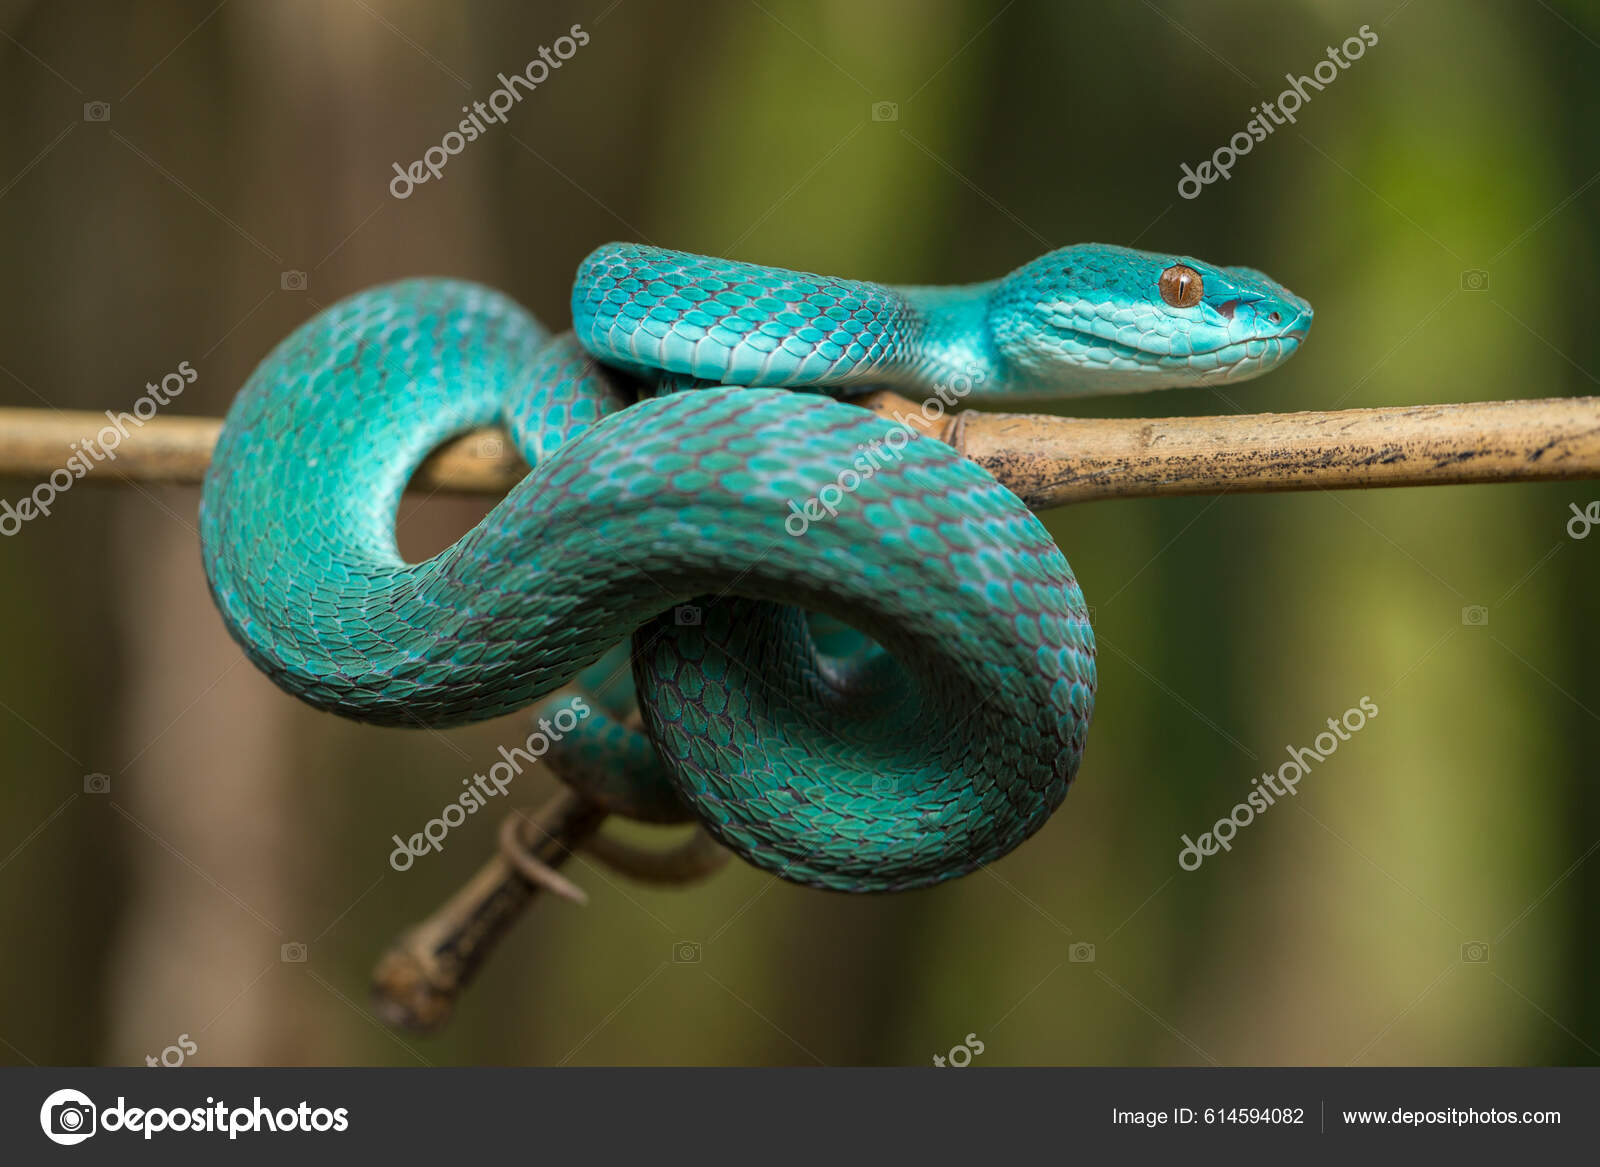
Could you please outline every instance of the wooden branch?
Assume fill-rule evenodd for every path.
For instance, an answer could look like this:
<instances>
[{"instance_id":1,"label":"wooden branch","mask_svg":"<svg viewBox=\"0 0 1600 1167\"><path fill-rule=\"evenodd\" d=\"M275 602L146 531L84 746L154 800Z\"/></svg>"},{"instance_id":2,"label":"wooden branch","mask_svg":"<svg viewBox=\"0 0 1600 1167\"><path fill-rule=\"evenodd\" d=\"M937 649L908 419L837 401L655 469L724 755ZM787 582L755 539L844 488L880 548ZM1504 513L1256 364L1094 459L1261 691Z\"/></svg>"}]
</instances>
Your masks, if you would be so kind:
<instances>
[{"instance_id":1,"label":"wooden branch","mask_svg":"<svg viewBox=\"0 0 1600 1167\"><path fill-rule=\"evenodd\" d=\"M1187 418L1090 419L968 411L929 421L915 403L881 390L855 402L942 440L989 470L1035 510L1097 499L1197 494L1600 478L1600 397ZM156 417L128 434L111 460L99 463L85 481L128 479L154 482L199 483L221 427L215 419ZM105 415L0 408L0 474L40 482L65 464L72 442L91 437L106 425ZM495 431L482 431L455 439L430 456L412 480L411 489L464 493L503 493L526 473L526 465Z\"/></svg>"},{"instance_id":2,"label":"wooden branch","mask_svg":"<svg viewBox=\"0 0 1600 1167\"><path fill-rule=\"evenodd\" d=\"M436 1032L451 1017L460 994L540 889L541 881L528 880L502 853L497 853L449 900L419 925L407 930L380 958L372 976L371 997L378 1014L390 1025L420 1033ZM509 821L514 841L524 848L534 863L548 868L551 876L602 823L606 813L573 793L563 791L530 818L517 811Z\"/></svg>"},{"instance_id":3,"label":"wooden branch","mask_svg":"<svg viewBox=\"0 0 1600 1167\"><path fill-rule=\"evenodd\" d=\"M378 1012L389 1025L420 1033L436 1032L449 1020L461 995L508 930L543 889L581 903L585 895L556 872L580 848L630 878L656 884L685 884L703 879L719 870L732 857L701 827L680 844L661 850L640 848L597 834L607 812L570 790L563 790L532 816L516 810L504 821L497 852L467 883L421 923L407 930L380 958L372 975L371 998Z\"/></svg>"},{"instance_id":4,"label":"wooden branch","mask_svg":"<svg viewBox=\"0 0 1600 1167\"><path fill-rule=\"evenodd\" d=\"M114 459L94 463L95 470L82 480L91 483L124 480L173 484L198 484L202 480L221 430L221 419L159 416L134 429L116 446ZM103 413L0 408L0 476L43 481L72 455L71 444L90 439L109 424ZM503 493L523 477L528 469L509 442L496 430L482 430L459 437L432 453L413 477L408 489L458 493Z\"/></svg>"},{"instance_id":5,"label":"wooden branch","mask_svg":"<svg viewBox=\"0 0 1600 1167\"><path fill-rule=\"evenodd\" d=\"M1090 419L969 412L917 427L950 444L1004 482L1033 510L1098 499L1241 492L1270 492L1492 482L1600 478L1600 397L1311 412L1178 418ZM880 392L857 402L885 415L922 421L916 405Z\"/></svg>"}]
</instances>

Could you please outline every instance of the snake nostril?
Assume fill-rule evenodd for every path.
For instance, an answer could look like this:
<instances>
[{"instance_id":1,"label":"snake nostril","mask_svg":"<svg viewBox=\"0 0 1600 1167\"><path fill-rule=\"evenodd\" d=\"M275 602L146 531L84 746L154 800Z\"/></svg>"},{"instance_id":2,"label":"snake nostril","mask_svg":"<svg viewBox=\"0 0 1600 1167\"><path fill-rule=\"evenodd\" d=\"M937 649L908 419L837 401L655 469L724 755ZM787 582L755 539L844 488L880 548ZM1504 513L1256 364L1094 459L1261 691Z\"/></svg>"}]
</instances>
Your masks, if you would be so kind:
<instances>
[{"instance_id":1,"label":"snake nostril","mask_svg":"<svg viewBox=\"0 0 1600 1167\"><path fill-rule=\"evenodd\" d=\"M1282 318L1281 313L1274 311L1268 317L1269 322L1275 325L1281 323Z\"/></svg>"}]
</instances>

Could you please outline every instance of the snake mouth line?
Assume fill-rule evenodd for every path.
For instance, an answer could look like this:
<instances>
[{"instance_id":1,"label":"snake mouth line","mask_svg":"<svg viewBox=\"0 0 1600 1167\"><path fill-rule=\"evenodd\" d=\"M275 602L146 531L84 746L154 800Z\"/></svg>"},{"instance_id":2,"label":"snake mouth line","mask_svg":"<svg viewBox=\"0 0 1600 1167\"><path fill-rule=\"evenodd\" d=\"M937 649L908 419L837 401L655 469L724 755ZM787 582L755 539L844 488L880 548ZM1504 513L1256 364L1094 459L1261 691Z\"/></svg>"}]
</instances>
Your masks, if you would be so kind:
<instances>
[{"instance_id":1,"label":"snake mouth line","mask_svg":"<svg viewBox=\"0 0 1600 1167\"><path fill-rule=\"evenodd\" d=\"M1252 357L1247 353L1230 363L1220 364L1221 380L1230 380L1242 372L1245 377L1252 377L1289 358L1298 348L1305 335L1302 331L1300 335L1284 335L1267 339L1263 342L1269 347L1259 355ZM1242 342L1238 345L1225 347L1240 347L1251 342Z\"/></svg>"},{"instance_id":2,"label":"snake mouth line","mask_svg":"<svg viewBox=\"0 0 1600 1167\"><path fill-rule=\"evenodd\" d=\"M1259 361L1280 351L1284 357L1290 355L1308 335L1309 326L1298 326L1271 335L1227 341L1208 348L1192 350L1186 353L1162 352L1143 348L1087 331L1064 326L1057 326L1061 333L1087 348L1103 347L1109 349L1114 356L1132 360L1155 368L1168 369L1172 367L1164 362L1178 362L1178 367L1182 367L1197 358L1220 357L1234 349L1240 352L1239 357L1232 362L1219 360L1217 368L1237 366L1246 362ZM1263 344L1268 348L1256 357L1248 355L1248 345ZM1200 370L1208 374L1217 370Z\"/></svg>"}]
</instances>

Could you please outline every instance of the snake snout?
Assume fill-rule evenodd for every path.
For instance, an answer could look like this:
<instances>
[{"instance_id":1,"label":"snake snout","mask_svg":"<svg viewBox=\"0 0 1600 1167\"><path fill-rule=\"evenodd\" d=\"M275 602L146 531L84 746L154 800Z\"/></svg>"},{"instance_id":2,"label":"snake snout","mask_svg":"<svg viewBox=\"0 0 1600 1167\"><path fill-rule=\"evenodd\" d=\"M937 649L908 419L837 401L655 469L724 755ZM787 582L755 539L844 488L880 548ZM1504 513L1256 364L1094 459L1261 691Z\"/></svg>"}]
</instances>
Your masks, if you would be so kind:
<instances>
[{"instance_id":1,"label":"snake snout","mask_svg":"<svg viewBox=\"0 0 1600 1167\"><path fill-rule=\"evenodd\" d=\"M1307 337L1313 316L1311 305L1290 294L1260 300L1249 306L1251 333L1255 339L1269 340L1274 339L1300 341ZM1230 319L1234 319L1238 311L1223 313Z\"/></svg>"},{"instance_id":2,"label":"snake snout","mask_svg":"<svg viewBox=\"0 0 1600 1167\"><path fill-rule=\"evenodd\" d=\"M1239 266L1221 269L1232 280L1236 293L1244 293L1243 297L1215 306L1228 320L1233 320L1241 304L1248 303L1253 310L1255 327L1253 332L1256 339L1282 339L1303 340L1308 333L1313 317L1311 304L1257 269Z\"/></svg>"},{"instance_id":3,"label":"snake snout","mask_svg":"<svg viewBox=\"0 0 1600 1167\"><path fill-rule=\"evenodd\" d=\"M1258 336L1262 339L1279 341L1292 351L1307 337L1313 318L1313 310L1309 304L1295 297L1286 297L1272 304L1261 304L1258 311Z\"/></svg>"},{"instance_id":4,"label":"snake snout","mask_svg":"<svg viewBox=\"0 0 1600 1167\"><path fill-rule=\"evenodd\" d=\"M1314 311L1308 302L1296 298L1293 302L1294 312L1292 317L1286 316L1283 334L1298 339L1304 339L1308 333L1314 317Z\"/></svg>"}]
</instances>

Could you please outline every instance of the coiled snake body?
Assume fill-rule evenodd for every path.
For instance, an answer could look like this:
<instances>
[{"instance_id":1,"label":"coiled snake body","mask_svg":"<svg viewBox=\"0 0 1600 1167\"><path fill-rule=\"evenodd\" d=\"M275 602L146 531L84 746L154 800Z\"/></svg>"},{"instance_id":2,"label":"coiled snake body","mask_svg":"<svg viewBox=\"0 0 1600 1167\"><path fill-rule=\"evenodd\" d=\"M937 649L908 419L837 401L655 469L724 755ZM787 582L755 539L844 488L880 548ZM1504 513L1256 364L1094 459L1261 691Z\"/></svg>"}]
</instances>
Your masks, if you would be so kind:
<instances>
[{"instance_id":1,"label":"coiled snake body","mask_svg":"<svg viewBox=\"0 0 1600 1167\"><path fill-rule=\"evenodd\" d=\"M615 243L584 261L572 292L573 332L553 337L507 297L470 283L424 278L373 289L339 302L304 325L262 362L230 410L200 505L203 555L213 594L230 631L274 682L313 705L364 721L399 726L454 725L521 709L578 679L594 684L632 662L633 688L604 685L560 746L563 776L607 809L657 822L694 817L746 860L798 882L847 891L897 890L954 877L1005 854L1038 828L1062 800L1080 762L1095 693L1094 639L1071 568L1039 522L1008 489L947 446L830 396L885 385L915 397L1006 399L1236 381L1263 372L1294 352L1311 321L1310 307L1259 272L1093 244L1056 250L1000 280L959 288L895 288ZM421 460L448 437L501 423L533 469L479 525L431 560L407 564L398 553L393 526L401 492ZM645 733L627 726L635 690Z\"/></svg>"}]
</instances>

